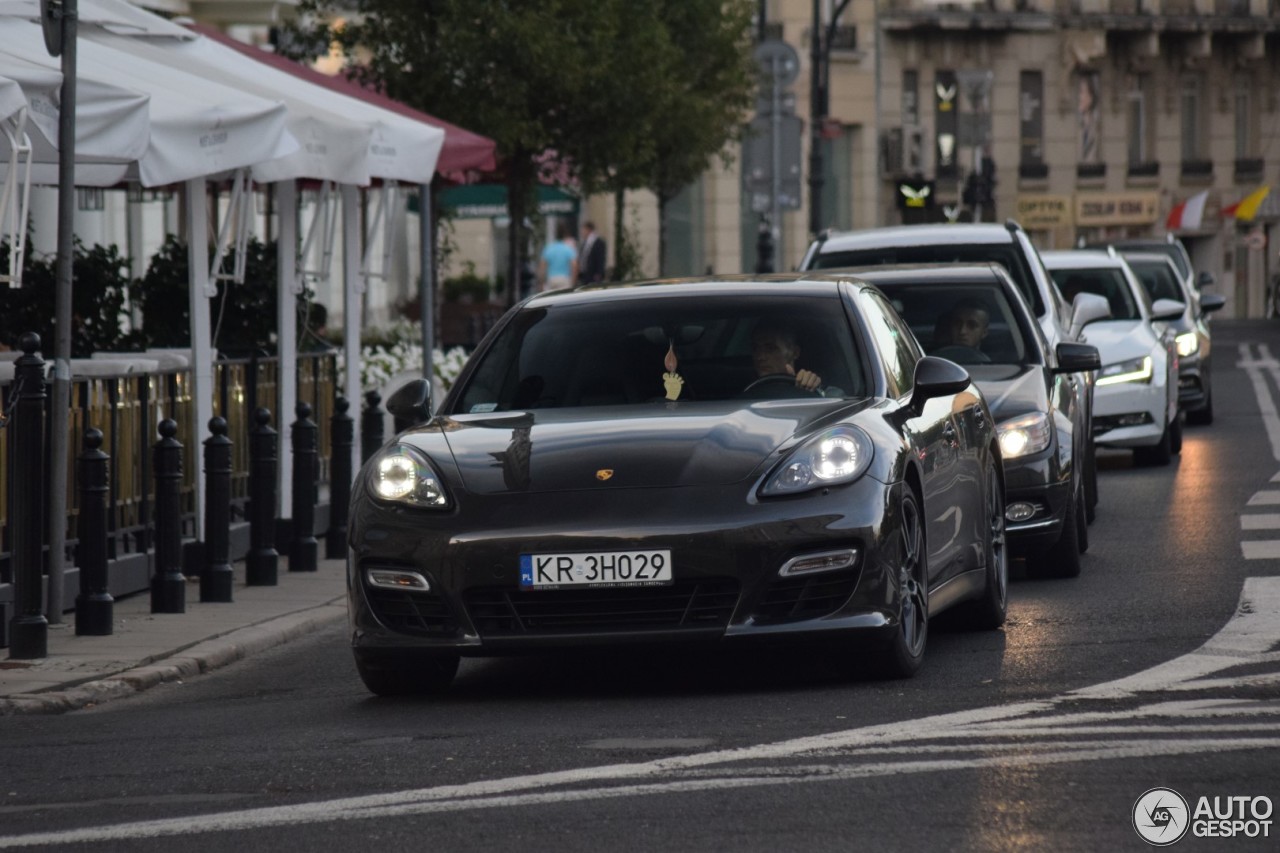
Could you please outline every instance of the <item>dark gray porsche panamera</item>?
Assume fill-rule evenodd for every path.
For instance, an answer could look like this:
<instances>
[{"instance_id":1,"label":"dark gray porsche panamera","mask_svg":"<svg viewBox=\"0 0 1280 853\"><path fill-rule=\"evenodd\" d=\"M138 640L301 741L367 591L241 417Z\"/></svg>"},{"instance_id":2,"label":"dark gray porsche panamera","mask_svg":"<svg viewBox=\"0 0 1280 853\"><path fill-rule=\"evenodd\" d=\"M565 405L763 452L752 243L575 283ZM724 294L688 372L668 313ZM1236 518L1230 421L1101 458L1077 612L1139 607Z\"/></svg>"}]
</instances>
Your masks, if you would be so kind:
<instances>
[{"instance_id":1,"label":"dark gray porsche panamera","mask_svg":"<svg viewBox=\"0 0 1280 853\"><path fill-rule=\"evenodd\" d=\"M1003 474L992 414L963 367L924 355L908 328L877 289L845 276L663 281L535 296L509 312L482 343L441 405L433 412L426 381L410 382L387 402L400 420L413 423L366 462L352 486L348 588L351 635L358 671L370 691L385 695L439 691L451 683L461 655L493 655L615 643L818 640L838 659L867 661L884 676L909 677L922 663L930 616L957 605L974 627L995 628L1004 622L1007 590ZM764 357L776 345L785 364Z\"/></svg>"}]
</instances>

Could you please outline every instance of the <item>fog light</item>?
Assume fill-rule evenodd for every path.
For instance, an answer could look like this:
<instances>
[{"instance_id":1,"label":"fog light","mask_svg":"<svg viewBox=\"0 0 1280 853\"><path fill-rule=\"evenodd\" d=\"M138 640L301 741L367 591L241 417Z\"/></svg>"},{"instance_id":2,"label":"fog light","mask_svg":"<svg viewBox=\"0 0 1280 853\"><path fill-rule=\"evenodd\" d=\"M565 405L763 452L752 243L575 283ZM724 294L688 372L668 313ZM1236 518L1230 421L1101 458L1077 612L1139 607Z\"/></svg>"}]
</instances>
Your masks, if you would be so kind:
<instances>
[{"instance_id":1,"label":"fog light","mask_svg":"<svg viewBox=\"0 0 1280 853\"><path fill-rule=\"evenodd\" d=\"M1011 504L1007 505L1005 514L1008 521L1015 522L1020 522L1029 520L1035 516L1038 508L1033 504L1028 502L1016 502Z\"/></svg>"},{"instance_id":2,"label":"fog light","mask_svg":"<svg viewBox=\"0 0 1280 853\"><path fill-rule=\"evenodd\" d=\"M430 591L430 585L426 578L419 573L408 571L380 569L367 569L365 575L369 585L380 588L410 591Z\"/></svg>"},{"instance_id":3,"label":"fog light","mask_svg":"<svg viewBox=\"0 0 1280 853\"><path fill-rule=\"evenodd\" d=\"M845 549L841 550L809 554L790 559L779 569L779 576L790 576L818 572L839 570L853 566L857 557L857 549Z\"/></svg>"},{"instance_id":4,"label":"fog light","mask_svg":"<svg viewBox=\"0 0 1280 853\"><path fill-rule=\"evenodd\" d=\"M1116 418L1118 424L1123 427L1128 426L1137 426L1152 422L1149 413L1136 413L1120 415Z\"/></svg>"}]
</instances>

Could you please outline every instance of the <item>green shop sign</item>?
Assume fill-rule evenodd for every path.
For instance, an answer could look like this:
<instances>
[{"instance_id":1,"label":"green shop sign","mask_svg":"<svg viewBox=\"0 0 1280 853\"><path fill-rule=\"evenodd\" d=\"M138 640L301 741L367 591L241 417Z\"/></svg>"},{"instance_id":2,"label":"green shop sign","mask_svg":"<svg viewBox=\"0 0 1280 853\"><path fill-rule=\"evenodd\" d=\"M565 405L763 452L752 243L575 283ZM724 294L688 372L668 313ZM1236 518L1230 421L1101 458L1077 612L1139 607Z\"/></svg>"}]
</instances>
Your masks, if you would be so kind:
<instances>
[{"instance_id":1,"label":"green shop sign","mask_svg":"<svg viewBox=\"0 0 1280 853\"><path fill-rule=\"evenodd\" d=\"M461 219L477 219L505 217L509 215L507 207L507 188L500 184L459 185L439 192L439 205L450 217ZM579 201L577 197L555 187L539 186L537 190L537 212L542 215L576 215L579 209Z\"/></svg>"}]
</instances>

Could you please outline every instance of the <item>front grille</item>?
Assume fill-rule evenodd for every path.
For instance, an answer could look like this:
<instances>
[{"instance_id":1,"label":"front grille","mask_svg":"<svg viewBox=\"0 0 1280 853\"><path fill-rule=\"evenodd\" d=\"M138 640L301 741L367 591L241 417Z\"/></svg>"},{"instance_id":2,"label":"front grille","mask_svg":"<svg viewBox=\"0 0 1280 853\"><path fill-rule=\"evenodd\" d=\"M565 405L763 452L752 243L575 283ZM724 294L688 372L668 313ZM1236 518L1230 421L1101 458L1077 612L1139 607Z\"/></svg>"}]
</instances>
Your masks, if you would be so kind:
<instances>
[{"instance_id":1,"label":"front grille","mask_svg":"<svg viewBox=\"0 0 1280 853\"><path fill-rule=\"evenodd\" d=\"M1121 415L1095 417L1092 422L1093 431L1096 436L1119 428L1152 424L1154 421L1150 413L1133 413Z\"/></svg>"},{"instance_id":2,"label":"front grille","mask_svg":"<svg viewBox=\"0 0 1280 853\"><path fill-rule=\"evenodd\" d=\"M413 592L375 587L365 584L364 593L371 609L378 620L392 630L402 633L427 636L451 636L458 632L458 624L448 604L439 595L429 592Z\"/></svg>"},{"instance_id":3,"label":"front grille","mask_svg":"<svg viewBox=\"0 0 1280 853\"><path fill-rule=\"evenodd\" d=\"M768 588L754 612L754 621L759 624L773 624L791 622L822 617L834 612L848 600L857 585L858 571L845 571L834 573L821 573L806 577L802 575L778 579Z\"/></svg>"},{"instance_id":4,"label":"front grille","mask_svg":"<svg viewBox=\"0 0 1280 853\"><path fill-rule=\"evenodd\" d=\"M646 587L521 591L508 588L476 588L467 591L464 597L468 612L481 637L549 634L602 633L713 628L727 626L739 597L739 582L730 579L681 580L667 587Z\"/></svg>"}]
</instances>

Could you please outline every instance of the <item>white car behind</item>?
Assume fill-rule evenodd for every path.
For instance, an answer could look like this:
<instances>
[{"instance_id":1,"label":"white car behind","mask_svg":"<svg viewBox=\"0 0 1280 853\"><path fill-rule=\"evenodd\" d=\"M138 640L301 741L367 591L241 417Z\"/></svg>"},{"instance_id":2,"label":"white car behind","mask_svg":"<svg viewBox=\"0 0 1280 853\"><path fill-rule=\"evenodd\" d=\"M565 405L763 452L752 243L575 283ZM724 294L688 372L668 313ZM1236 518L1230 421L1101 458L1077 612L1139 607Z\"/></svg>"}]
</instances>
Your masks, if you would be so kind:
<instances>
[{"instance_id":1,"label":"white car behind","mask_svg":"<svg viewBox=\"0 0 1280 853\"><path fill-rule=\"evenodd\" d=\"M1103 366L1097 374L1093 415L1094 438L1099 446L1132 449L1136 465L1167 465L1181 449L1182 433L1178 402L1178 359L1174 335L1168 324L1182 315L1185 303L1164 298L1153 302L1126 262L1115 250L1073 250L1042 253L1042 258L1066 301L1073 302L1079 294L1095 294L1106 299L1111 311L1111 317L1089 323L1083 338L1099 349Z\"/></svg>"}]
</instances>

